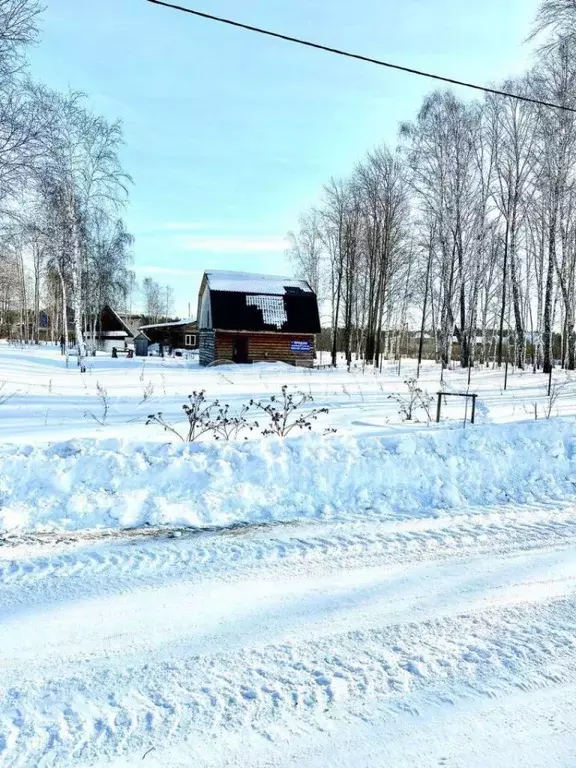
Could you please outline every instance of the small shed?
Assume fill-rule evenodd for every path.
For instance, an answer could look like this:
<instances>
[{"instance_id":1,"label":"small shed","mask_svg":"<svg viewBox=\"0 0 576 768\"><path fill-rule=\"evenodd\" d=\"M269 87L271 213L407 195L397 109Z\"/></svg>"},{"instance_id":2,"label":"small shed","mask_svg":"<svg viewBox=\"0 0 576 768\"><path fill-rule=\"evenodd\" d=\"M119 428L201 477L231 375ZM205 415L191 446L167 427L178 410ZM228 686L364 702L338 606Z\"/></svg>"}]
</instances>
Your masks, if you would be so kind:
<instances>
[{"instance_id":1,"label":"small shed","mask_svg":"<svg viewBox=\"0 0 576 768\"><path fill-rule=\"evenodd\" d=\"M135 356L140 357L146 357L148 354L149 338L144 332L140 331L134 338L134 342Z\"/></svg>"},{"instance_id":2,"label":"small shed","mask_svg":"<svg viewBox=\"0 0 576 768\"><path fill-rule=\"evenodd\" d=\"M211 270L204 273L200 289L198 305L198 333L201 365L207 365L217 360L229 360L236 363L250 363L260 361L278 361L312 367L315 355L315 335L321 331L317 297L307 281L299 279L241 272Z\"/></svg>"},{"instance_id":3,"label":"small shed","mask_svg":"<svg viewBox=\"0 0 576 768\"><path fill-rule=\"evenodd\" d=\"M183 350L193 350L198 349L198 344L197 325L196 321L190 318L184 318L184 319L141 326L139 330L145 333L151 343L160 345L168 350L180 349Z\"/></svg>"}]
</instances>

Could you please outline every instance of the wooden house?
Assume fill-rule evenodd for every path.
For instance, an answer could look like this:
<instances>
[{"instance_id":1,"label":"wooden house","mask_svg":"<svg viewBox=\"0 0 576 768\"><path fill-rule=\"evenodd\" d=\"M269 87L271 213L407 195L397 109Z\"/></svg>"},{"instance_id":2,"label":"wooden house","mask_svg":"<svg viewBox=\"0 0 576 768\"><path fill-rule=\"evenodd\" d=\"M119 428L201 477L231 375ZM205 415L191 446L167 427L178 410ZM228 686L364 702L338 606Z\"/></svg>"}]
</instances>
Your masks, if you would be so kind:
<instances>
[{"instance_id":1,"label":"wooden house","mask_svg":"<svg viewBox=\"0 0 576 768\"><path fill-rule=\"evenodd\" d=\"M205 272L200 288L198 304L198 334L201 366L224 360L239 363L250 363L260 361L277 361L312 367L315 355L315 335L321 331L317 298L307 281L298 279L246 273L214 270Z\"/></svg>"},{"instance_id":2,"label":"wooden house","mask_svg":"<svg viewBox=\"0 0 576 768\"><path fill-rule=\"evenodd\" d=\"M198 338L196 321L189 318L175 321L140 326L140 331L145 333L152 344L157 344L164 348L167 352L174 350L193 350L198 349Z\"/></svg>"}]
</instances>

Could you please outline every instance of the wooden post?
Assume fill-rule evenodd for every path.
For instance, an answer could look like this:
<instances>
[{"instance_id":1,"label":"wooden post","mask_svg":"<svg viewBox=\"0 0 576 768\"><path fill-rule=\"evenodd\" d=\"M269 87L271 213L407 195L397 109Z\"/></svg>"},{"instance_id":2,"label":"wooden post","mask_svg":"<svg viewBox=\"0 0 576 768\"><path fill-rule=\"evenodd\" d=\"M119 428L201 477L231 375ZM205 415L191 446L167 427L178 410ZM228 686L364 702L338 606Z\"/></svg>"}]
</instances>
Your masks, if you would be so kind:
<instances>
[{"instance_id":1,"label":"wooden post","mask_svg":"<svg viewBox=\"0 0 576 768\"><path fill-rule=\"evenodd\" d=\"M469 361L468 372L468 387L470 386L471 380L471 364Z\"/></svg>"},{"instance_id":2,"label":"wooden post","mask_svg":"<svg viewBox=\"0 0 576 768\"><path fill-rule=\"evenodd\" d=\"M399 355L398 364L398 376L402 375L401 374L401 354Z\"/></svg>"},{"instance_id":3,"label":"wooden post","mask_svg":"<svg viewBox=\"0 0 576 768\"><path fill-rule=\"evenodd\" d=\"M438 392L437 411L436 418L436 422L439 423L441 418L441 404L442 392Z\"/></svg>"},{"instance_id":4,"label":"wooden post","mask_svg":"<svg viewBox=\"0 0 576 768\"><path fill-rule=\"evenodd\" d=\"M551 394L552 380L552 368L551 366L549 373L548 392L548 396L549 398Z\"/></svg>"},{"instance_id":5,"label":"wooden post","mask_svg":"<svg viewBox=\"0 0 576 768\"><path fill-rule=\"evenodd\" d=\"M477 394L472 394L472 405L471 420L471 424L475 424L475 420L476 402Z\"/></svg>"},{"instance_id":6,"label":"wooden post","mask_svg":"<svg viewBox=\"0 0 576 768\"><path fill-rule=\"evenodd\" d=\"M508 361L506 361L505 366L504 388L505 392L507 388L508 368Z\"/></svg>"}]
</instances>

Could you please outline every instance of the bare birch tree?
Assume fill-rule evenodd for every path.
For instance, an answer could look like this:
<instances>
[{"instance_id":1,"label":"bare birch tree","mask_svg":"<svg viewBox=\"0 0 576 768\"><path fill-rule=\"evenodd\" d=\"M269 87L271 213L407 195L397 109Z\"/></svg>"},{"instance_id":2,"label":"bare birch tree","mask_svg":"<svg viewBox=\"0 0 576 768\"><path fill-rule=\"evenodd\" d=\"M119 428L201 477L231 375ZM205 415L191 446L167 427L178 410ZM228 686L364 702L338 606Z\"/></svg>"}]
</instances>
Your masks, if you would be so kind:
<instances>
[{"instance_id":1,"label":"bare birch tree","mask_svg":"<svg viewBox=\"0 0 576 768\"><path fill-rule=\"evenodd\" d=\"M83 369L86 352L83 333L84 292L85 288L82 281L87 255L87 239L84 235L97 212L118 210L127 199L129 178L120 165L118 153L122 140L122 131L119 123L110 123L87 110L84 105L85 99L82 94L73 93L63 96L45 91L44 96L44 105L51 115L51 131L46 142L46 163L45 172L60 190L62 198L62 213L69 236L71 279L71 307L73 312L74 326L80 368Z\"/></svg>"}]
</instances>

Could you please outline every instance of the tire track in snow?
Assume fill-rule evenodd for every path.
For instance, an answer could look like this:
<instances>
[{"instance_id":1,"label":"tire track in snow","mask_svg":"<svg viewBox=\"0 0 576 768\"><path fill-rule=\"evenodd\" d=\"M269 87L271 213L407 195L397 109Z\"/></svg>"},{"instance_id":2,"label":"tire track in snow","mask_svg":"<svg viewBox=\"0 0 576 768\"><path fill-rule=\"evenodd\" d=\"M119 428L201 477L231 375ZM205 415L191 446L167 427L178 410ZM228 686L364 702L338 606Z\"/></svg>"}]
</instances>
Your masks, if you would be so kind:
<instances>
[{"instance_id":1,"label":"tire track in snow","mask_svg":"<svg viewBox=\"0 0 576 768\"><path fill-rule=\"evenodd\" d=\"M330 636L321 641L286 643L235 653L219 653L114 669L99 666L82 673L81 681L70 669L47 680L28 679L4 691L0 680L0 761L3 766L32 765L60 766L87 764L107 756L144 752L150 746L183 738L207 739L220 729L237 732L250 728L272 740L278 729L324 728L330 720L370 719L370 702L410 709L410 695L416 693L453 702L462 697L494 697L509 690L530 690L576 680L576 598L572 597L538 604L494 609L424 622L410 622L372 631L356 631Z\"/></svg>"},{"instance_id":2,"label":"tire track in snow","mask_svg":"<svg viewBox=\"0 0 576 768\"><path fill-rule=\"evenodd\" d=\"M576 679L576 597L552 600L544 597L543 602L492 609L477 605L470 613L424 621L409 620L386 627L334 633L308 642L298 641L236 651L197 653L175 644L170 662L150 654L146 663L106 651L54 666L54 670L0 675L0 765L87 765L107 755L142 754L151 746L189 738L206 739L223 730L237 732L249 728L272 740L277 732L325 727L329 720L369 719L375 703L410 709L412 693L422 692L431 697L494 696L514 688L528 690ZM143 586L222 578L233 581L247 571L255 578L290 576L313 565L325 570L462 558L468 555L507 553L562 547L575 543L576 515L572 509L519 509L379 524L303 526L293 530L274 529L156 541L125 541L58 553L41 550L41 556L0 560L0 611L10 616L10 606L30 606L104 595Z\"/></svg>"},{"instance_id":3,"label":"tire track in snow","mask_svg":"<svg viewBox=\"0 0 576 768\"><path fill-rule=\"evenodd\" d=\"M40 600L57 599L65 580L67 598L72 594L84 595L97 586L99 592L127 588L144 580L151 584L171 578L206 578L247 568L274 566L292 569L298 562L330 561L326 566L333 567L342 560L350 568L357 564L366 565L372 560L382 563L405 563L484 553L508 553L569 544L576 539L576 509L517 509L513 514L481 513L391 523L362 525L348 524L303 526L293 532L276 529L236 532L232 535L221 534L203 534L188 538L150 541L124 540L56 554L48 553L29 558L0 559L0 607L33 601L35 592ZM103 579L108 574L113 574L113 580Z\"/></svg>"}]
</instances>

